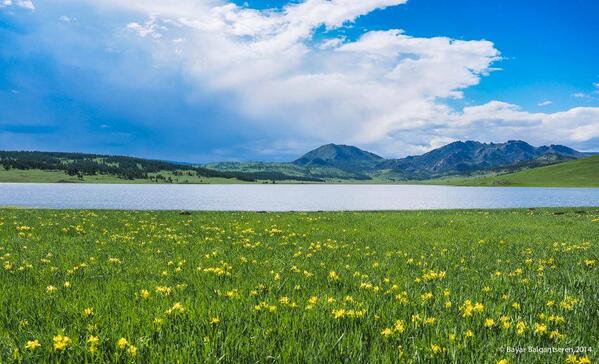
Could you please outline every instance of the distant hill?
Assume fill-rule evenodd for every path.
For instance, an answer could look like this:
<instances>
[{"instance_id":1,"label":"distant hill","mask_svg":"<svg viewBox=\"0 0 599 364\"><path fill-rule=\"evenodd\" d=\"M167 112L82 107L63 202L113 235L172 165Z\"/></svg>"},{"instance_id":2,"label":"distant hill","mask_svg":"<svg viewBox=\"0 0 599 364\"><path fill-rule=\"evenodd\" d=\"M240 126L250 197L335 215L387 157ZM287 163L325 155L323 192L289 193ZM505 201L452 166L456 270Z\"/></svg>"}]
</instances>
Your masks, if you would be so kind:
<instances>
[{"instance_id":1,"label":"distant hill","mask_svg":"<svg viewBox=\"0 0 599 364\"><path fill-rule=\"evenodd\" d=\"M378 165L377 168L396 171L406 176L431 177L449 175L458 175L469 174L474 172L498 169L534 161L539 165L547 164L572 159L584 157L584 154L565 146L557 145L535 147L523 141L516 140L503 143L483 143L475 141L454 142L419 156L412 156L400 159L394 159L386 160Z\"/></svg>"},{"instance_id":2,"label":"distant hill","mask_svg":"<svg viewBox=\"0 0 599 364\"><path fill-rule=\"evenodd\" d=\"M385 159L371 152L365 151L353 146L332 144L328 144L317 148L305 154L293 162L293 164L303 166L325 166L337 168L341 170L356 173L364 173L374 169L381 162Z\"/></svg>"},{"instance_id":3,"label":"distant hill","mask_svg":"<svg viewBox=\"0 0 599 364\"><path fill-rule=\"evenodd\" d=\"M512 173L459 179L448 179L444 182L448 184L471 186L533 186L556 187L599 187L599 155L588 157L552 165L534 168Z\"/></svg>"},{"instance_id":4,"label":"distant hill","mask_svg":"<svg viewBox=\"0 0 599 364\"><path fill-rule=\"evenodd\" d=\"M503 143L483 143L475 141L464 141L454 142L421 155L397 159L388 159L353 146L333 144L327 144L312 150L290 163L248 162L224 162L201 165L130 157L93 154L19 151L0 151L0 182L49 182L164 183L221 183L281 181L310 182L350 182L371 181L381 183L430 180L435 178L462 177L493 174L505 176L509 173L525 170L529 173L547 165L560 165L589 155L561 145L535 147L523 141L514 140Z\"/></svg>"},{"instance_id":5,"label":"distant hill","mask_svg":"<svg viewBox=\"0 0 599 364\"><path fill-rule=\"evenodd\" d=\"M587 156L588 155L562 145L555 145L535 147L523 141L515 140L502 143L483 143L475 141L462 141L454 142L421 155L397 159L386 159L380 156L353 146L332 144L327 144L310 151L291 163L265 163L261 162L215 163L204 166L223 171L276 171L293 175L301 175L333 181L354 180L375 180L379 182L393 182L429 179L450 176L467 176L492 172L501 173L511 172L559 163Z\"/></svg>"}]
</instances>

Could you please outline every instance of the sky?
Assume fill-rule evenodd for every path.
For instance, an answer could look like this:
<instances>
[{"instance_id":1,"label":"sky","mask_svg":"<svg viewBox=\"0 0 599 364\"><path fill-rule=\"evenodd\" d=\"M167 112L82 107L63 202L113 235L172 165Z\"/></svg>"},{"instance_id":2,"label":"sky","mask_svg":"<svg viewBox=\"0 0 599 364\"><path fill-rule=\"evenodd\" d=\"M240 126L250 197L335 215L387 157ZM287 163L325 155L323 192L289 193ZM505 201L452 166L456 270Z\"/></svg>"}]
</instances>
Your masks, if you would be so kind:
<instances>
[{"instance_id":1,"label":"sky","mask_svg":"<svg viewBox=\"0 0 599 364\"><path fill-rule=\"evenodd\" d=\"M328 143L351 144L389 158L420 154L458 139L497 142L519 139L535 145L564 144L582 151L599 151L599 2L593 0L534 1L424 0L306 0L302 1L260 0L0 0L0 150L70 151L129 155L159 159L195 162L235 160L290 161L316 146Z\"/></svg>"}]
</instances>

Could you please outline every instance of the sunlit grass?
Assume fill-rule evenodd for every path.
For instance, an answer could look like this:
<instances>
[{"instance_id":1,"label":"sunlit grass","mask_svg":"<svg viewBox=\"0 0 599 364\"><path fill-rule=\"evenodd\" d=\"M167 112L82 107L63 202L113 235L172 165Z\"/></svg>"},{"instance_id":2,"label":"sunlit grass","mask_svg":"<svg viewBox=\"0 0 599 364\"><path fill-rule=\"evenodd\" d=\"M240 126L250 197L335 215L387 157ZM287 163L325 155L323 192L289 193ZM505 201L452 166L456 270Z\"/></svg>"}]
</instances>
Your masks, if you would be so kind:
<instances>
[{"instance_id":1,"label":"sunlit grass","mask_svg":"<svg viewBox=\"0 0 599 364\"><path fill-rule=\"evenodd\" d=\"M583 362L597 358L596 352L565 354L506 353L502 348L517 347L597 348L599 321L599 287L598 262L599 209L521 210L351 213L210 213L20 210L0 209L0 362L216 362L475 362Z\"/></svg>"}]
</instances>

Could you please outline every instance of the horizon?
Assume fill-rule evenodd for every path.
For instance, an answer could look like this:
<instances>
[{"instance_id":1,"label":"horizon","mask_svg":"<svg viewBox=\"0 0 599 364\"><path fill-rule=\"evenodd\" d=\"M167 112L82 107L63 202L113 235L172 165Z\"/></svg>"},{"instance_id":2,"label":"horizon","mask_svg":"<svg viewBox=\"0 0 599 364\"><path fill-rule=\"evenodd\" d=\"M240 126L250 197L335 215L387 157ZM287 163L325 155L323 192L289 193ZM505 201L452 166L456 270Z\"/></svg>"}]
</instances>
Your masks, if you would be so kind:
<instances>
[{"instance_id":1,"label":"horizon","mask_svg":"<svg viewBox=\"0 0 599 364\"><path fill-rule=\"evenodd\" d=\"M123 157L136 158L177 164L200 165L223 163L292 163L306 154L322 147L328 146L355 147L365 152L372 153L386 160L402 159L403 158L419 156L429 152L424 152L420 154L401 156L403 157L384 156L356 146L330 142L307 150L289 160L274 161L272 160L231 160L209 161L187 161L173 160L156 157L144 157L132 154L114 154L96 153L81 151L47 150L0 150L0 152L15 152L38 153L64 153L81 154L100 155L112 157ZM504 142L482 142L474 140L457 140L438 147L429 151L439 149L454 143L460 143L473 142L488 145L499 145L514 142L523 142L535 148L557 146L571 147L561 144L533 145L523 140L515 140L508 140ZM599 154L599 151L582 151L571 148L578 152L587 154L591 156Z\"/></svg>"},{"instance_id":2,"label":"horizon","mask_svg":"<svg viewBox=\"0 0 599 364\"><path fill-rule=\"evenodd\" d=\"M599 26L592 15L599 11L599 3L588 0L574 2L556 1L532 4L512 0L499 3L480 3L475 1L373 0L358 1L340 0L271 1L183 0L174 4L166 0L123 2L108 0L61 1L9 0L0 3L0 150L30 150L117 155L186 163L206 163L224 161L286 162L332 140L392 159L424 153L457 140L523 140L532 145L564 145L588 154L599 150L599 48L592 45L599 34Z\"/></svg>"}]
</instances>

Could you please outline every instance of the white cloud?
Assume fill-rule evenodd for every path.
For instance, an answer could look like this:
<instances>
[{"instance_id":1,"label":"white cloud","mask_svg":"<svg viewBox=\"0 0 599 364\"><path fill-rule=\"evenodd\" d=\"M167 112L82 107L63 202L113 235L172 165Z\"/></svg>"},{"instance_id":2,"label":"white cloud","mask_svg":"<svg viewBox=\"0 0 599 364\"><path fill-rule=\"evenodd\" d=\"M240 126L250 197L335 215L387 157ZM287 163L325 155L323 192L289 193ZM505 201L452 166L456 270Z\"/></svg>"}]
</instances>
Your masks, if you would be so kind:
<instances>
[{"instance_id":1,"label":"white cloud","mask_svg":"<svg viewBox=\"0 0 599 364\"><path fill-rule=\"evenodd\" d=\"M488 40L456 40L445 37L413 37L401 30L368 31L356 40L320 33L317 42L312 36L317 32L348 26L359 17L378 9L404 4L407 0L309 0L288 5L280 9L258 10L221 0L153 0L84 0L97 6L111 10L123 10L131 17L125 28L129 38L152 39L147 45L154 58L152 65L181 68L189 81L196 85L197 93L190 96L190 102L209 93L227 98L227 104L245 116L241 126L255 127L285 135L285 145L303 145L307 142L340 142L360 145L386 155L422 152L457 139L477 139L485 141L497 141L519 138L535 143L588 143L598 138L599 108L577 108L557 113L529 113L512 104L496 101L456 110L445 103L446 99L461 99L465 89L478 84L483 76L499 69L493 64L500 59L500 52ZM552 101L543 101L538 106L548 105ZM574 97L587 97L575 93Z\"/></svg>"},{"instance_id":2,"label":"white cloud","mask_svg":"<svg viewBox=\"0 0 599 364\"><path fill-rule=\"evenodd\" d=\"M553 102L549 100L544 100L546 101L543 101L537 104L537 106L546 106L552 104Z\"/></svg>"},{"instance_id":3,"label":"white cloud","mask_svg":"<svg viewBox=\"0 0 599 364\"><path fill-rule=\"evenodd\" d=\"M14 6L30 10L35 10L35 6L31 0L0 0L0 8Z\"/></svg>"}]
</instances>

